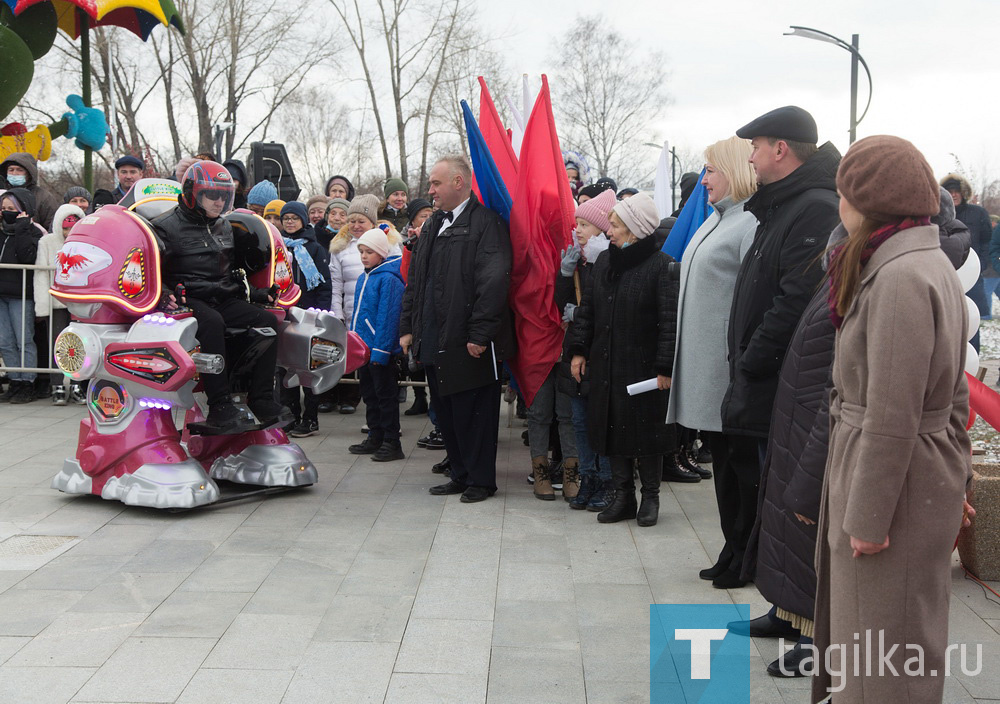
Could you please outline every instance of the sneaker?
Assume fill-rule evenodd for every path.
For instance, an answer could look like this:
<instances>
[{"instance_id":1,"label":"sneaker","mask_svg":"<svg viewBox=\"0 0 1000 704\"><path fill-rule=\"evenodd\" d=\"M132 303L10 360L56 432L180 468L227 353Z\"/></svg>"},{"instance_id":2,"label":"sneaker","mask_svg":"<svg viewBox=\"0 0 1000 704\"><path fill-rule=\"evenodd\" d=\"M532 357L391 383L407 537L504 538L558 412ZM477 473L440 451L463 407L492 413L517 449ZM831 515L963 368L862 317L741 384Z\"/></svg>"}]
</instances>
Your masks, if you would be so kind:
<instances>
[{"instance_id":1,"label":"sneaker","mask_svg":"<svg viewBox=\"0 0 1000 704\"><path fill-rule=\"evenodd\" d=\"M63 406L67 405L69 393L65 386L59 385L52 387L51 396L53 405L59 406Z\"/></svg>"},{"instance_id":2,"label":"sneaker","mask_svg":"<svg viewBox=\"0 0 1000 704\"><path fill-rule=\"evenodd\" d=\"M69 400L74 403L82 405L87 404L87 393L81 384L75 382L71 384Z\"/></svg>"},{"instance_id":3,"label":"sneaker","mask_svg":"<svg viewBox=\"0 0 1000 704\"><path fill-rule=\"evenodd\" d=\"M32 382L22 382L18 389L10 399L10 404L23 404L33 402L36 398L34 388Z\"/></svg>"},{"instance_id":4,"label":"sneaker","mask_svg":"<svg viewBox=\"0 0 1000 704\"><path fill-rule=\"evenodd\" d=\"M586 510L592 512L600 512L608 508L614 499L615 491L611 480L603 481L599 481L599 486L592 496L586 506Z\"/></svg>"},{"instance_id":5,"label":"sneaker","mask_svg":"<svg viewBox=\"0 0 1000 704\"><path fill-rule=\"evenodd\" d=\"M422 437L417 440L417 446L421 448L427 448L428 444L433 442L440 438L440 432L435 428L426 436Z\"/></svg>"},{"instance_id":6,"label":"sneaker","mask_svg":"<svg viewBox=\"0 0 1000 704\"><path fill-rule=\"evenodd\" d=\"M442 450L446 449L443 437L439 432L435 437L431 438L424 444L424 448L430 450Z\"/></svg>"},{"instance_id":7,"label":"sneaker","mask_svg":"<svg viewBox=\"0 0 1000 704\"><path fill-rule=\"evenodd\" d=\"M376 438L372 435L369 435L363 443L352 445L347 450L352 454L362 455L363 454L373 454L379 449L382 444L381 440Z\"/></svg>"},{"instance_id":8,"label":"sneaker","mask_svg":"<svg viewBox=\"0 0 1000 704\"><path fill-rule=\"evenodd\" d=\"M562 462L550 463L550 475L553 489L561 491L563 487L563 471Z\"/></svg>"},{"instance_id":9,"label":"sneaker","mask_svg":"<svg viewBox=\"0 0 1000 704\"><path fill-rule=\"evenodd\" d=\"M317 434L319 430L318 421L302 421L287 432L290 437L300 438L309 437Z\"/></svg>"},{"instance_id":10,"label":"sneaker","mask_svg":"<svg viewBox=\"0 0 1000 704\"><path fill-rule=\"evenodd\" d=\"M385 440L372 455L372 461L381 462L385 462L405 459L405 455L402 450L400 441L398 440Z\"/></svg>"},{"instance_id":11,"label":"sneaker","mask_svg":"<svg viewBox=\"0 0 1000 704\"><path fill-rule=\"evenodd\" d=\"M590 474L580 476L579 489L577 495L569 499L570 508L578 510L586 509L593 496L601 485L595 475Z\"/></svg>"}]
</instances>

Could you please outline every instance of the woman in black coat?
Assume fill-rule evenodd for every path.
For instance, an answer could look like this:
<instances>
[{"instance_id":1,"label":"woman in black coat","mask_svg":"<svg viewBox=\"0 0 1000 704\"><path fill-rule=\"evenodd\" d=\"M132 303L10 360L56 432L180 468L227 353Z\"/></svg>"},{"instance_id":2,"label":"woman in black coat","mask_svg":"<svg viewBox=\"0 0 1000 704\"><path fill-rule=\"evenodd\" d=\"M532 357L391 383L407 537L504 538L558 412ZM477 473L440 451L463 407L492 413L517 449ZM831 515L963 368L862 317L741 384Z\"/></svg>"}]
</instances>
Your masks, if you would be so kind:
<instances>
[{"instance_id":1,"label":"woman in black coat","mask_svg":"<svg viewBox=\"0 0 1000 704\"><path fill-rule=\"evenodd\" d=\"M653 200L641 193L617 204L610 216L611 247L597 258L591 282L577 310L571 347L573 376L579 381L583 372L589 372L588 431L596 453L610 457L615 493L614 502L597 517L602 524L636 517L639 526L655 525L658 514L662 456L674 449L676 441L665 422L676 335L677 283L667 275L672 258L658 250L652 234L659 221ZM657 389L633 396L628 395L626 386L656 377ZM637 507L633 477L633 460L637 460L643 505Z\"/></svg>"}]
</instances>

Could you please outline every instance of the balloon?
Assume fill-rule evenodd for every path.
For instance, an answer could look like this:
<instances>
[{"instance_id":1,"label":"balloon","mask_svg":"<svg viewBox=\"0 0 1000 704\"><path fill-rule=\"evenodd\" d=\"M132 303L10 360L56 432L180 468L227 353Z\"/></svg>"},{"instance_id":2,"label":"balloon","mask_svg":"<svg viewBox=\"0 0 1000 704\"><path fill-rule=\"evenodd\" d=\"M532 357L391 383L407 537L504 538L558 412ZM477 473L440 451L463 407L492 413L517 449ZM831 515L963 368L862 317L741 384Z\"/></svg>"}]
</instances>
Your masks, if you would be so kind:
<instances>
[{"instance_id":1,"label":"balloon","mask_svg":"<svg viewBox=\"0 0 1000 704\"><path fill-rule=\"evenodd\" d=\"M970 298L966 296L965 301L967 306L968 320L968 340L971 340L977 333L979 331L981 319L978 305Z\"/></svg>"},{"instance_id":2,"label":"balloon","mask_svg":"<svg viewBox=\"0 0 1000 704\"><path fill-rule=\"evenodd\" d=\"M979 371L980 362L978 353L970 343L967 343L968 346L966 363L965 367L965 371L975 378Z\"/></svg>"},{"instance_id":3,"label":"balloon","mask_svg":"<svg viewBox=\"0 0 1000 704\"><path fill-rule=\"evenodd\" d=\"M0 65L3 69L0 73L0 119L6 117L20 101L27 91L33 77L34 63L30 48L15 32L0 24Z\"/></svg>"},{"instance_id":4,"label":"balloon","mask_svg":"<svg viewBox=\"0 0 1000 704\"><path fill-rule=\"evenodd\" d=\"M978 280L982 271L980 259L974 250L970 249L967 259L957 271L962 287L963 292L968 292Z\"/></svg>"}]
</instances>

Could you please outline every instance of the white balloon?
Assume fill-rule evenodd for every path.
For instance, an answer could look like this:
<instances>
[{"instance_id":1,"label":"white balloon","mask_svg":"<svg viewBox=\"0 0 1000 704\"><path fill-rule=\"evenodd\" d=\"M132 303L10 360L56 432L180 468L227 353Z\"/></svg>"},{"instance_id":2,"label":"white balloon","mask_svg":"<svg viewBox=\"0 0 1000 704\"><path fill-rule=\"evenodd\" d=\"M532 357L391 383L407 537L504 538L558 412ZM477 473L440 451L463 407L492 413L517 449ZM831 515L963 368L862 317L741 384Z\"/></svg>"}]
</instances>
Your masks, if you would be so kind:
<instances>
[{"instance_id":1,"label":"white balloon","mask_svg":"<svg viewBox=\"0 0 1000 704\"><path fill-rule=\"evenodd\" d=\"M965 368L966 372L973 376L978 375L980 363L979 360L979 355L971 344L967 343L968 347L967 352L967 356Z\"/></svg>"},{"instance_id":2,"label":"white balloon","mask_svg":"<svg viewBox=\"0 0 1000 704\"><path fill-rule=\"evenodd\" d=\"M973 286L979 278L982 270L980 259L974 250L970 249L968 257L963 265L957 270L957 274L961 283L963 292L968 292Z\"/></svg>"},{"instance_id":3,"label":"white balloon","mask_svg":"<svg viewBox=\"0 0 1000 704\"><path fill-rule=\"evenodd\" d=\"M966 296L965 301L967 306L968 320L968 340L971 340L977 333L979 331L981 319L978 305L970 298Z\"/></svg>"}]
</instances>

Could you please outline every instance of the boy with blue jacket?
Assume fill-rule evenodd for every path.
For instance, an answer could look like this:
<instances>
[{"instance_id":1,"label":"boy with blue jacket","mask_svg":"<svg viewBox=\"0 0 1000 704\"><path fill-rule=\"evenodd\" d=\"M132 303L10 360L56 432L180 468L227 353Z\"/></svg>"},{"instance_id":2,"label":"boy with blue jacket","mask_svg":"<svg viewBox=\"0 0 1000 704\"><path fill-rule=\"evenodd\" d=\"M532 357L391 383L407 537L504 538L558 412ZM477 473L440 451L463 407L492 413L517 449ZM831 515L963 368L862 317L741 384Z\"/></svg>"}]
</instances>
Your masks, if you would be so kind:
<instances>
[{"instance_id":1,"label":"boy with blue jacket","mask_svg":"<svg viewBox=\"0 0 1000 704\"><path fill-rule=\"evenodd\" d=\"M348 449L353 454L372 454L372 460L381 462L404 459L400 438L397 370L391 363L393 357L402 352L399 342L399 324L404 286L400 268L401 256L388 258L390 247L386 233L381 228L374 228L363 233L358 241L358 247L365 270L356 285L351 329L361 337L371 350L369 364L359 370L361 392L366 408L366 417L369 433L365 441Z\"/></svg>"}]
</instances>

